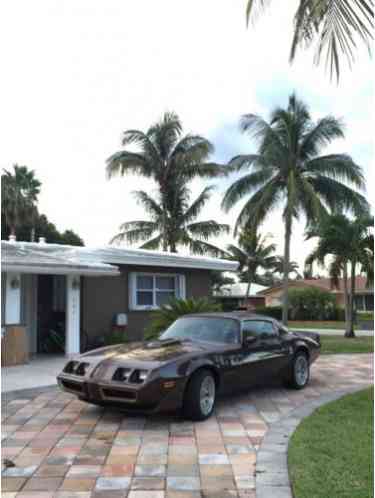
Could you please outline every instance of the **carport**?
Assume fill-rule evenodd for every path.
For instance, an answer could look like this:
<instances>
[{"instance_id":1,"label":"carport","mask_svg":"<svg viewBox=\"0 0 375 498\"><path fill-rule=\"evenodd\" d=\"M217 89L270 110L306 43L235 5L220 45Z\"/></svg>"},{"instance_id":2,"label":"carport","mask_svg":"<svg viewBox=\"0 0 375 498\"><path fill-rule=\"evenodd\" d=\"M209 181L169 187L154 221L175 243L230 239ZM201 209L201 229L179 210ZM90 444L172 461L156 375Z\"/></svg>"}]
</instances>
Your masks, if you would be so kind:
<instances>
[{"instance_id":1,"label":"carport","mask_svg":"<svg viewBox=\"0 0 375 498\"><path fill-rule=\"evenodd\" d=\"M80 352L81 311L81 277L118 276L120 272L116 266L91 260L77 248L69 252L63 250L60 256L58 247L50 247L54 254L49 254L44 239L40 239L39 244L29 243L2 242L2 349L5 356L5 364L16 364L20 349L26 350L23 358L27 359L30 354L38 353L38 334L40 330L39 325L46 307L46 297L41 301L43 282L50 280L49 286L44 285L43 295L49 297L50 307L56 311L60 311L65 321L65 355L73 355ZM43 250L38 249L39 245Z\"/></svg>"}]
</instances>

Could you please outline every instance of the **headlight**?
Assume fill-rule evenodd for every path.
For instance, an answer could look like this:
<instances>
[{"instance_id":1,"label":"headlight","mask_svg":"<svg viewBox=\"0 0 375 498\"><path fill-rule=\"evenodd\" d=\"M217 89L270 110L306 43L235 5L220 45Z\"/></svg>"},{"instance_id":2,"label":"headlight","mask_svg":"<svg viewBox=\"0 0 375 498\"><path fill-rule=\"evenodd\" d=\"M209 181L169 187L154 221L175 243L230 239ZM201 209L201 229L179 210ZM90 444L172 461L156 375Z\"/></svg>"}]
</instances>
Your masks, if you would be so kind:
<instances>
[{"instance_id":1,"label":"headlight","mask_svg":"<svg viewBox=\"0 0 375 498\"><path fill-rule=\"evenodd\" d=\"M128 381L128 378L131 372L131 369L127 368L118 368L113 376L113 380L121 381L124 382Z\"/></svg>"},{"instance_id":2,"label":"headlight","mask_svg":"<svg viewBox=\"0 0 375 498\"><path fill-rule=\"evenodd\" d=\"M144 383L149 374L149 371L147 370L135 370L131 376L130 381L136 383Z\"/></svg>"},{"instance_id":3,"label":"headlight","mask_svg":"<svg viewBox=\"0 0 375 498\"><path fill-rule=\"evenodd\" d=\"M63 372L70 374L74 374L76 370L79 365L79 361L69 361L66 365L63 370Z\"/></svg>"}]
</instances>

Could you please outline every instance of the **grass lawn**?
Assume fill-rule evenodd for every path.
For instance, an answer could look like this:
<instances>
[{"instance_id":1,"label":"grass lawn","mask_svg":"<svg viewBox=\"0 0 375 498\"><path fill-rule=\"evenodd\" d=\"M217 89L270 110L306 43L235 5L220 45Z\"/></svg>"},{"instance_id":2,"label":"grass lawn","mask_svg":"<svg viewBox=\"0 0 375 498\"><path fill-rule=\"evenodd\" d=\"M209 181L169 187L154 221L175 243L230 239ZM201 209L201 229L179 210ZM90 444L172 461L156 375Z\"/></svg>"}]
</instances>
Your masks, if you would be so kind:
<instances>
[{"instance_id":1,"label":"grass lawn","mask_svg":"<svg viewBox=\"0 0 375 498\"><path fill-rule=\"evenodd\" d=\"M298 328L305 329L303 328L320 329L334 329L345 330L345 322L341 321L288 321L288 326L292 328ZM355 330L357 327L355 324Z\"/></svg>"},{"instance_id":2,"label":"grass lawn","mask_svg":"<svg viewBox=\"0 0 375 498\"><path fill-rule=\"evenodd\" d=\"M373 337L358 337L353 339L340 336L327 336L321 335L320 338L322 347L321 350L321 354L328 354L351 353L370 353L374 351L374 341Z\"/></svg>"},{"instance_id":3,"label":"grass lawn","mask_svg":"<svg viewBox=\"0 0 375 498\"><path fill-rule=\"evenodd\" d=\"M288 456L289 471L295 498L369 498L373 496L373 389L371 388L346 397L323 406L302 422L293 435L290 442Z\"/></svg>"}]
</instances>

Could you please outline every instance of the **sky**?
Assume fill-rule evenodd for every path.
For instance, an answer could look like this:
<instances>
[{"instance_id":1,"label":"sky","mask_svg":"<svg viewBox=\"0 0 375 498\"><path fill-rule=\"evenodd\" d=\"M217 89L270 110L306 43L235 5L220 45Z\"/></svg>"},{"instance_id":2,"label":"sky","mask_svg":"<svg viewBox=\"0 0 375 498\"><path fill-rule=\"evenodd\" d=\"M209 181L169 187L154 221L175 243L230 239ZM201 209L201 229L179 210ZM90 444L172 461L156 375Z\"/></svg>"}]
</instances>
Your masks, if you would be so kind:
<instances>
[{"instance_id":1,"label":"sky","mask_svg":"<svg viewBox=\"0 0 375 498\"><path fill-rule=\"evenodd\" d=\"M131 128L145 130L167 110L178 112L184 126L184 132L203 134L215 145L214 160L225 164L236 154L255 152L255 144L238 130L239 117L246 113L259 113L266 119L274 106L285 106L292 91L308 103L314 120L329 113L342 118L346 124L346 139L334 142L326 152L348 152L363 168L368 184L368 197L374 199L373 128L373 65L367 53L360 49L353 70L345 68L338 86L331 81L323 66L318 68L312 64L312 51L301 51L292 67L288 61L295 1L274 2L268 13L247 29L245 21L245 0L136 0L2 0L0 8L0 47L2 66L0 82L0 167L8 169L15 163L30 166L43 184L38 207L61 230L72 229L82 237L87 245L96 246L107 244L122 222L145 218L142 207L136 204L131 192L137 188L153 192L155 187L150 181L134 176L106 180L105 159L120 148L121 132ZM213 219L233 226L241 205L226 215L219 209L222 196L234 177L216 182L215 194L202 214L202 219ZM304 241L302 222L295 225L290 256L301 265L315 243ZM283 250L283 229L280 211L274 211L260 230L272 235L280 254ZM191 187L193 196L197 195L206 182L195 181ZM232 240L228 235L215 242L222 247Z\"/></svg>"}]
</instances>

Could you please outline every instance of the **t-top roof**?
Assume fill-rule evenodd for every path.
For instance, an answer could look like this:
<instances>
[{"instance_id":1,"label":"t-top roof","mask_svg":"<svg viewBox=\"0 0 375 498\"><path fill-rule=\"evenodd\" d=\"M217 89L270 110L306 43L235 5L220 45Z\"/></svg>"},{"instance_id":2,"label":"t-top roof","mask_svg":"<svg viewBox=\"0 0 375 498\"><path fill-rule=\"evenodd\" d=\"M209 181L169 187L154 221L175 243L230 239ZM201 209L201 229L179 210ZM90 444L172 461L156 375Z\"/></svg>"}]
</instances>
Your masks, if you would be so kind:
<instances>
[{"instance_id":1,"label":"t-top roof","mask_svg":"<svg viewBox=\"0 0 375 498\"><path fill-rule=\"evenodd\" d=\"M27 273L60 273L95 274L100 275L104 274L119 275L118 265L133 265L201 269L225 271L235 271L238 266L237 262L205 257L189 256L173 253L113 247L109 246L105 247L94 248L56 244L6 241L1 242L3 271L15 271Z\"/></svg>"}]
</instances>

